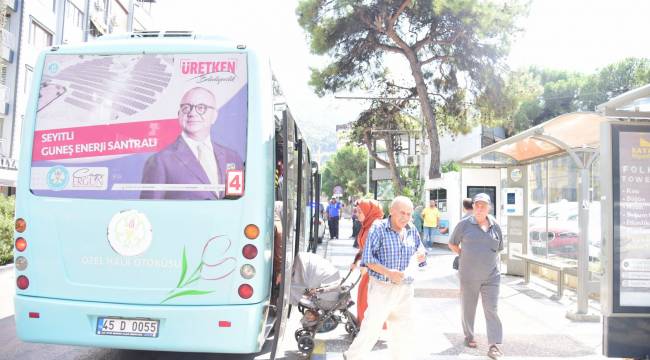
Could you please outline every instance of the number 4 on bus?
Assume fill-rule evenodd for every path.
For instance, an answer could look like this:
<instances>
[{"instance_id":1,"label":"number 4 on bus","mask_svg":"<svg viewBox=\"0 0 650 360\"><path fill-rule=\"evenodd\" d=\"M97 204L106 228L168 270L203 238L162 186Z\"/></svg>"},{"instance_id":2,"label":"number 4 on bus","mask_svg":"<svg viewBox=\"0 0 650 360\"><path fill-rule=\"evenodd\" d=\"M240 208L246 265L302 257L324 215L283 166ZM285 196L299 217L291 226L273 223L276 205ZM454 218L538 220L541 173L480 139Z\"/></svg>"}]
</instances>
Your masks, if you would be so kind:
<instances>
[{"instance_id":1,"label":"number 4 on bus","mask_svg":"<svg viewBox=\"0 0 650 360\"><path fill-rule=\"evenodd\" d=\"M231 196L229 195L234 195L239 196L243 195L244 190L243 175L243 171L239 170L230 170L227 172L226 191L226 195Z\"/></svg>"}]
</instances>

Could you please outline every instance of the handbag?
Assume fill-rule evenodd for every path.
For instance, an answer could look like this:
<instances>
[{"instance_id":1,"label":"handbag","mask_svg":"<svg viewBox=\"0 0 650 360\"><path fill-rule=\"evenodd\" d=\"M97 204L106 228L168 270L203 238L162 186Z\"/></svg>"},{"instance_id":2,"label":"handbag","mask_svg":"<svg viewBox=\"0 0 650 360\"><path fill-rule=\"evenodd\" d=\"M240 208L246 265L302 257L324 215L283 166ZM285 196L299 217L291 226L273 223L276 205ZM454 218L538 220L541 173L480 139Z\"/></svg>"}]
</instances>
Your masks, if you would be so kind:
<instances>
[{"instance_id":1,"label":"handbag","mask_svg":"<svg viewBox=\"0 0 650 360\"><path fill-rule=\"evenodd\" d=\"M454 259L452 264L452 268L456 270L459 270L459 256L457 255Z\"/></svg>"}]
</instances>

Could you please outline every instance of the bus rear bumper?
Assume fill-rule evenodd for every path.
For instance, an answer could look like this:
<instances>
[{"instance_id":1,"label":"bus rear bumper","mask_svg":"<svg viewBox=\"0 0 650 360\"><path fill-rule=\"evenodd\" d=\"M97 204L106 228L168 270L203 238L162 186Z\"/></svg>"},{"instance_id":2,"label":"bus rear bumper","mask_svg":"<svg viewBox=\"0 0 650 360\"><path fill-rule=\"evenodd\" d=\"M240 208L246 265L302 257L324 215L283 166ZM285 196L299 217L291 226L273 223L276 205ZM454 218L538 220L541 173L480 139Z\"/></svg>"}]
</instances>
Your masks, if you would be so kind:
<instances>
[{"instance_id":1,"label":"bus rear bumper","mask_svg":"<svg viewBox=\"0 0 650 360\"><path fill-rule=\"evenodd\" d=\"M27 342L48 343L111 348L149 350L195 352L230 353L255 353L260 351L264 340L262 331L266 314L266 303L246 305L214 306L172 306L111 304L91 302L62 300L15 295L15 317L17 334L20 339ZM158 337L141 337L105 335L97 335L97 317L138 318L160 320Z\"/></svg>"}]
</instances>

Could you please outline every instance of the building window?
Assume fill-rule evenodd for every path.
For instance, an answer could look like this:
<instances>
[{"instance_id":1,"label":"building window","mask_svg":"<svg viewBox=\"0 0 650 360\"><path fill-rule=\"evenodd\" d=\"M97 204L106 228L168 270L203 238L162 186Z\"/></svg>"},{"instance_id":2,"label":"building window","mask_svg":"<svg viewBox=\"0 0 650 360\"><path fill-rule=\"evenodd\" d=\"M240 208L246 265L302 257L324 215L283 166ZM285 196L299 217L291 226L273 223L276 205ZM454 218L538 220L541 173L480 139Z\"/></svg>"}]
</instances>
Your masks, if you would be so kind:
<instances>
[{"instance_id":1,"label":"building window","mask_svg":"<svg viewBox=\"0 0 650 360\"><path fill-rule=\"evenodd\" d=\"M30 23L29 32L29 44L38 47L42 47L51 46L52 44L53 37L52 33L47 30L42 26L32 19Z\"/></svg>"},{"instance_id":2,"label":"building window","mask_svg":"<svg viewBox=\"0 0 650 360\"><path fill-rule=\"evenodd\" d=\"M437 188L439 189L434 189L430 190L429 199L431 200L435 200L437 208L442 212L446 212L447 210L447 190L443 188ZM425 205L428 206L428 204Z\"/></svg>"},{"instance_id":3,"label":"building window","mask_svg":"<svg viewBox=\"0 0 650 360\"><path fill-rule=\"evenodd\" d=\"M33 75L33 68L30 66L26 65L25 68L24 88L24 93L27 95L31 86Z\"/></svg>"},{"instance_id":4,"label":"building window","mask_svg":"<svg viewBox=\"0 0 650 360\"><path fill-rule=\"evenodd\" d=\"M2 85L6 85L7 83L7 66L0 66L0 84Z\"/></svg>"},{"instance_id":5,"label":"building window","mask_svg":"<svg viewBox=\"0 0 650 360\"><path fill-rule=\"evenodd\" d=\"M78 28L83 29L83 12L77 7L69 0L67 0L65 7L65 13L66 25L71 25Z\"/></svg>"},{"instance_id":6,"label":"building window","mask_svg":"<svg viewBox=\"0 0 650 360\"><path fill-rule=\"evenodd\" d=\"M11 32L11 14L6 12L3 26L4 30Z\"/></svg>"}]
</instances>

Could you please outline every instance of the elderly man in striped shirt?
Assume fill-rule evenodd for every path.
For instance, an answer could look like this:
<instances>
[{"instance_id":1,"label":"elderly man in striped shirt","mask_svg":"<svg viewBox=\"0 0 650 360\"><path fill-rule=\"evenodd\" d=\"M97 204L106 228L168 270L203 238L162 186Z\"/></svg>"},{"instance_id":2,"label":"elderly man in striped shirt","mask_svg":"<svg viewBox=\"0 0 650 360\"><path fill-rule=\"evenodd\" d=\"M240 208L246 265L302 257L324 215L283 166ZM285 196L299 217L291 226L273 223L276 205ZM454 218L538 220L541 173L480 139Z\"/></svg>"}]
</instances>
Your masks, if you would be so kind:
<instances>
[{"instance_id":1,"label":"elderly man in striped shirt","mask_svg":"<svg viewBox=\"0 0 650 360\"><path fill-rule=\"evenodd\" d=\"M414 288L412 284L413 278L406 269L414 259L419 263L425 262L426 254L418 232L414 225L410 223L413 210L413 203L406 197L398 196L391 202L389 218L375 222L370 230L360 264L369 268L370 280L368 291L368 307L359 333L344 356L345 360L361 360L367 358L378 339L384 322L388 323L388 346L392 360L412 360L412 337L412 315Z\"/></svg>"}]
</instances>

